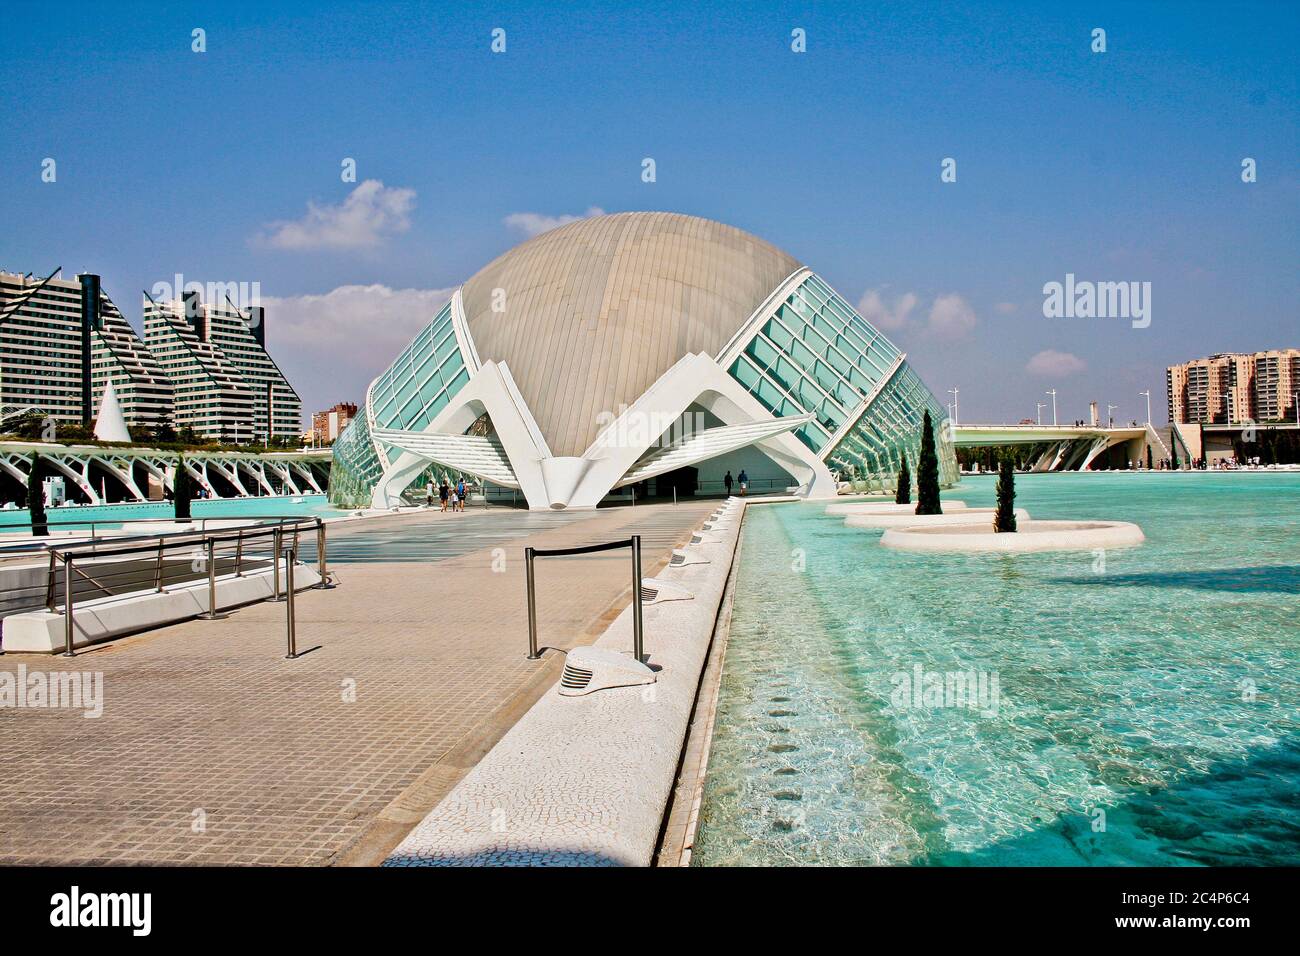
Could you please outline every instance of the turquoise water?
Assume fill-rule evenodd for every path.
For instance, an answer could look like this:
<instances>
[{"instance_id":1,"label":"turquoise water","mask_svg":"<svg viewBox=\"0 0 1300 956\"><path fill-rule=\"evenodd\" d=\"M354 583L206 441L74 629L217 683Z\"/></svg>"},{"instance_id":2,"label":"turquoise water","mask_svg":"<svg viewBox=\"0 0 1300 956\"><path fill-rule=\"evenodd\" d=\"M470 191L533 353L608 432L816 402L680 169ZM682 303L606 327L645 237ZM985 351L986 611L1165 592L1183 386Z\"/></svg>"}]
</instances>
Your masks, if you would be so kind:
<instances>
[{"instance_id":1,"label":"turquoise water","mask_svg":"<svg viewBox=\"0 0 1300 956\"><path fill-rule=\"evenodd\" d=\"M323 517L338 516L348 513L330 506L325 495L306 495L302 496L272 496L193 501L191 515L196 518L319 515ZM172 502L151 502L47 509L47 519L54 525L65 530L73 530L85 526L82 522L108 522L105 527L120 527L123 520L171 518L175 513ZM27 509L0 511L0 528L29 523ZM65 522L77 522L69 526Z\"/></svg>"},{"instance_id":2,"label":"turquoise water","mask_svg":"<svg viewBox=\"0 0 1300 956\"><path fill-rule=\"evenodd\" d=\"M1018 476L1018 504L1040 518L1111 518L1138 522L1148 537L1142 546L1106 552L989 556L907 554L879 547L879 532L848 528L813 503L754 507L746 518L735 606L694 861L700 864L1143 865L1300 863L1300 474L1093 473ZM960 697L919 698L906 692L917 665L928 675L975 671L990 692L979 709L960 706ZM994 477L977 477L948 494L973 506L993 504Z\"/></svg>"}]
</instances>

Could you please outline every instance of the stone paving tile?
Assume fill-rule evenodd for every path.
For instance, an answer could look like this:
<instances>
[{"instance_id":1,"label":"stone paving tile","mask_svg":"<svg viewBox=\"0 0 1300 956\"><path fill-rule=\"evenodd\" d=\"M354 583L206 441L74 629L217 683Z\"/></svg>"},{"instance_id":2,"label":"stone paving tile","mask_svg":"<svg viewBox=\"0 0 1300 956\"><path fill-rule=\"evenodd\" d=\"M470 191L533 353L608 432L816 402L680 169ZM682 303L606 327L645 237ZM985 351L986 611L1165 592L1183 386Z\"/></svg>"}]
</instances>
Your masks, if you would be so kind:
<instances>
[{"instance_id":1,"label":"stone paving tile","mask_svg":"<svg viewBox=\"0 0 1300 956\"><path fill-rule=\"evenodd\" d=\"M341 587L298 595L298 647L312 650L294 661L284 660L284 605L267 602L242 608L221 621L193 621L86 649L73 660L41 655L0 655L0 671L95 671L104 673L104 715L94 720L72 711L0 708L0 864L322 864L336 861L394 799L469 735L508 730L485 725L492 713L535 681L540 664L527 661L522 547L563 547L644 533L645 575L650 576L712 506L704 503L605 510L562 518L496 509L483 515L408 514L332 525L331 552L356 558L333 565ZM591 642L626 599L630 581L627 552L597 558L544 561L537 566L540 642L561 648ZM492 570L497 547L504 549L505 570ZM472 551L458 538L483 536Z\"/></svg>"}]
</instances>

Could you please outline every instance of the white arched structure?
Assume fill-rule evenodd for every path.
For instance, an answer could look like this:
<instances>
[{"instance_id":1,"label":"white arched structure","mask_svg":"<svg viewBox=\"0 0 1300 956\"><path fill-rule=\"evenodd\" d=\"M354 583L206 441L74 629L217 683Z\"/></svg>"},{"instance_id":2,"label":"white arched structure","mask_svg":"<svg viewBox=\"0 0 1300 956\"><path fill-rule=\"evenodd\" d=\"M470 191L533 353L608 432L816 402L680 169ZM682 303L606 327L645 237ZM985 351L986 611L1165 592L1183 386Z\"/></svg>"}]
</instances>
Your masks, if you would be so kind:
<instances>
[{"instance_id":1,"label":"white arched structure","mask_svg":"<svg viewBox=\"0 0 1300 956\"><path fill-rule=\"evenodd\" d=\"M794 491L807 497L830 497L851 473L891 483L904 458L915 468L924 411L932 417L943 483L956 481L956 462L943 408L906 363L905 356L812 271L761 239L720 223L668 213L627 213L582 220L543 234L504 254L468 280L367 391L364 408L335 444L330 494L337 505L391 508L420 477L437 470L468 474L501 487L519 489L533 509L591 508L619 488L752 449L749 461L769 460ZM675 425L691 417L697 422L684 430Z\"/></svg>"}]
</instances>

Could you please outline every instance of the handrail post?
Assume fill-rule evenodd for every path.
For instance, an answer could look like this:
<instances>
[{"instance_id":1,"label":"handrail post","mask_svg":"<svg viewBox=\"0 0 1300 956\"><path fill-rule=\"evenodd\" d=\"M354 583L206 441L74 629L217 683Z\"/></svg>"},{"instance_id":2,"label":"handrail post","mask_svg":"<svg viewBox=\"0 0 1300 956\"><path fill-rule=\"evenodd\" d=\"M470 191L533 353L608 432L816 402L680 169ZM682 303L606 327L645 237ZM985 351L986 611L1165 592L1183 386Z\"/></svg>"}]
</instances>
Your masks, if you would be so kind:
<instances>
[{"instance_id":1,"label":"handrail post","mask_svg":"<svg viewBox=\"0 0 1300 956\"><path fill-rule=\"evenodd\" d=\"M272 601L279 601L281 598L280 579L280 552L282 540L282 531L278 525L273 533L273 592Z\"/></svg>"},{"instance_id":2,"label":"handrail post","mask_svg":"<svg viewBox=\"0 0 1300 956\"><path fill-rule=\"evenodd\" d=\"M155 576L155 590L160 593L163 591L163 564L165 544L165 539L160 536L158 544L158 552L156 561Z\"/></svg>"},{"instance_id":3,"label":"handrail post","mask_svg":"<svg viewBox=\"0 0 1300 956\"><path fill-rule=\"evenodd\" d=\"M200 617L206 620L218 620L223 616L217 614L216 576L215 545L215 539L208 536L206 544L206 556L208 575L208 611Z\"/></svg>"},{"instance_id":4,"label":"handrail post","mask_svg":"<svg viewBox=\"0 0 1300 956\"><path fill-rule=\"evenodd\" d=\"M236 577L242 577L242 558L243 542L242 537L243 527L237 530L237 537L235 561L235 573Z\"/></svg>"},{"instance_id":5,"label":"handrail post","mask_svg":"<svg viewBox=\"0 0 1300 956\"><path fill-rule=\"evenodd\" d=\"M634 658L637 662L643 662L644 657L641 588L642 569L641 556L641 535L633 535L631 539L632 555L633 590L632 594L633 602L633 624Z\"/></svg>"},{"instance_id":6,"label":"handrail post","mask_svg":"<svg viewBox=\"0 0 1300 956\"><path fill-rule=\"evenodd\" d=\"M73 593L72 576L72 566L73 558L71 554L65 554L64 558L65 636L65 648L62 656L67 657L75 656L73 649L74 635Z\"/></svg>"},{"instance_id":7,"label":"handrail post","mask_svg":"<svg viewBox=\"0 0 1300 956\"><path fill-rule=\"evenodd\" d=\"M327 541L326 528L323 520L317 518L318 575L320 579L315 588L320 589L330 589L336 586L329 580L327 561Z\"/></svg>"},{"instance_id":8,"label":"handrail post","mask_svg":"<svg viewBox=\"0 0 1300 956\"><path fill-rule=\"evenodd\" d=\"M284 550L284 556L286 563L286 598L287 636L288 652L285 659L296 659L298 655L296 649L296 633L294 583L294 566L296 562L296 550L293 546ZM279 555L277 555L277 567L278 565Z\"/></svg>"},{"instance_id":9,"label":"handrail post","mask_svg":"<svg viewBox=\"0 0 1300 956\"><path fill-rule=\"evenodd\" d=\"M529 649L528 660L537 660L540 656L537 644L536 600L535 595L534 560L534 548L528 546L525 551L527 598L527 607L529 642Z\"/></svg>"},{"instance_id":10,"label":"handrail post","mask_svg":"<svg viewBox=\"0 0 1300 956\"><path fill-rule=\"evenodd\" d=\"M47 580L46 599L46 604L47 610L53 612L55 607L55 584L57 553L54 549L49 549L49 564Z\"/></svg>"}]
</instances>

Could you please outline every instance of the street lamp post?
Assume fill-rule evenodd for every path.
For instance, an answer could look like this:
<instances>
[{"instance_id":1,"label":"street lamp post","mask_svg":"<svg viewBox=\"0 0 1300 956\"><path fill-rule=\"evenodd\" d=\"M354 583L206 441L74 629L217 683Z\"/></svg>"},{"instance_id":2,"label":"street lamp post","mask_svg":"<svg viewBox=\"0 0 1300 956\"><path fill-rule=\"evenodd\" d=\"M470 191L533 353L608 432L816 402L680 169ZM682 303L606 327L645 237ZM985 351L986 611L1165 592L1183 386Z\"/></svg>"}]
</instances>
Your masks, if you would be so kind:
<instances>
[{"instance_id":1,"label":"street lamp post","mask_svg":"<svg viewBox=\"0 0 1300 956\"><path fill-rule=\"evenodd\" d=\"M1045 393L1050 395L1052 399L1053 421L1053 428L1058 426L1057 417L1056 396L1057 392L1054 388Z\"/></svg>"},{"instance_id":2,"label":"street lamp post","mask_svg":"<svg viewBox=\"0 0 1300 956\"><path fill-rule=\"evenodd\" d=\"M1113 412L1119 406L1111 404L1107 404L1108 427L1112 428L1114 427Z\"/></svg>"},{"instance_id":3,"label":"street lamp post","mask_svg":"<svg viewBox=\"0 0 1300 956\"><path fill-rule=\"evenodd\" d=\"M952 412L952 423L955 427L958 423L958 396L959 390L956 386L948 390L953 395Z\"/></svg>"},{"instance_id":4,"label":"street lamp post","mask_svg":"<svg viewBox=\"0 0 1300 956\"><path fill-rule=\"evenodd\" d=\"M1151 423L1150 389L1138 393L1138 395L1146 397L1147 411L1147 424L1150 425Z\"/></svg>"},{"instance_id":5,"label":"street lamp post","mask_svg":"<svg viewBox=\"0 0 1300 956\"><path fill-rule=\"evenodd\" d=\"M1037 403L1037 423L1040 427L1042 424L1042 417L1041 413L1046 403Z\"/></svg>"}]
</instances>

